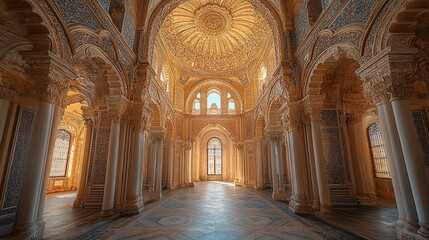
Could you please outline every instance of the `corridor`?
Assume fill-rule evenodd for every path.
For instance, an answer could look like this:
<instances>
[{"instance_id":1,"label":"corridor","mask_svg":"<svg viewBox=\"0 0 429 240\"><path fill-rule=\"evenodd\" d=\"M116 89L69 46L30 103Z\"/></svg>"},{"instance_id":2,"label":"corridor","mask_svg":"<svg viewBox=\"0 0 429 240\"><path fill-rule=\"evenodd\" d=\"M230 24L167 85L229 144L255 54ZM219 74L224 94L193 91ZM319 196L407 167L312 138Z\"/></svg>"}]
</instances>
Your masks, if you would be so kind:
<instances>
[{"instance_id":1,"label":"corridor","mask_svg":"<svg viewBox=\"0 0 429 240\"><path fill-rule=\"evenodd\" d=\"M270 199L270 191L257 191L252 189L237 187L227 182L197 182L194 188L188 188L164 192L163 200L147 204L145 214L139 216L99 219L99 212L86 209L71 209L72 198L70 194L58 194L48 195L45 217L47 224L45 234L46 239L349 239L380 238L391 239L395 238L394 223L396 216L396 210L389 208L365 208L343 212L333 212L331 217L312 216L308 217L297 217L290 213L286 204L279 203ZM330 219L342 219L342 222L334 222Z\"/></svg>"}]
</instances>

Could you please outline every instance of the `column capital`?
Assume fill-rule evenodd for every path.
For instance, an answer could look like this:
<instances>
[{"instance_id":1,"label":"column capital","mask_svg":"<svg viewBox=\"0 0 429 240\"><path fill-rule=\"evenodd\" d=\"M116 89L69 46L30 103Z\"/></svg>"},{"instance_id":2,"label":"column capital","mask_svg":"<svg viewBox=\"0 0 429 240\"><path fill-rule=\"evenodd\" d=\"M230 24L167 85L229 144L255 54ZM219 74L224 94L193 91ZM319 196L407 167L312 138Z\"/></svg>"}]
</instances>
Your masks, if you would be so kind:
<instances>
[{"instance_id":1,"label":"column capital","mask_svg":"<svg viewBox=\"0 0 429 240\"><path fill-rule=\"evenodd\" d=\"M415 92L415 84L417 79L421 78L420 73L422 72L416 64L415 54L417 53L417 49L412 49L405 52L395 52L391 50L388 52L382 52L360 68L356 72L362 79L364 81L363 86L363 93L376 104L380 104L389 101L394 98L410 98Z\"/></svg>"},{"instance_id":2,"label":"column capital","mask_svg":"<svg viewBox=\"0 0 429 240\"><path fill-rule=\"evenodd\" d=\"M153 144L154 143L162 143L164 140L165 142L166 136L165 132L151 132L150 134L150 138Z\"/></svg>"},{"instance_id":3,"label":"column capital","mask_svg":"<svg viewBox=\"0 0 429 240\"><path fill-rule=\"evenodd\" d=\"M129 103L127 99L120 95L107 95L106 97L105 95L109 115L113 122L120 122L120 121L124 115L125 117L127 112L127 107Z\"/></svg>"},{"instance_id":4,"label":"column capital","mask_svg":"<svg viewBox=\"0 0 429 240\"><path fill-rule=\"evenodd\" d=\"M239 142L235 143L236 146L239 151L243 151L244 149L244 144L242 142Z\"/></svg>"},{"instance_id":5,"label":"column capital","mask_svg":"<svg viewBox=\"0 0 429 240\"><path fill-rule=\"evenodd\" d=\"M275 73L274 72L274 77L275 81L279 81L283 91L282 94L283 98L284 98L288 101L297 101L299 97L299 92L298 88L296 84L297 80L297 76L294 65L290 63L283 62L277 69Z\"/></svg>"},{"instance_id":6,"label":"column capital","mask_svg":"<svg viewBox=\"0 0 429 240\"><path fill-rule=\"evenodd\" d=\"M279 114L281 115L281 119L286 131L297 131L301 128L302 124L302 118L301 114L300 105L299 103L293 103L289 102L282 105L279 110Z\"/></svg>"},{"instance_id":7,"label":"column capital","mask_svg":"<svg viewBox=\"0 0 429 240\"><path fill-rule=\"evenodd\" d=\"M149 95L149 85L151 81L155 76L156 74L155 72L148 62L139 62L135 67L134 72L132 89L131 94L131 99L135 101L144 101Z\"/></svg>"},{"instance_id":8,"label":"column capital","mask_svg":"<svg viewBox=\"0 0 429 240\"><path fill-rule=\"evenodd\" d=\"M130 105L129 103L130 121L131 125L134 130L134 131L141 132L147 131L150 127L152 114L153 113L147 102L132 102Z\"/></svg>"},{"instance_id":9,"label":"column capital","mask_svg":"<svg viewBox=\"0 0 429 240\"><path fill-rule=\"evenodd\" d=\"M268 130L266 131L266 135L268 139L268 140L276 142L279 142L283 140L283 131Z\"/></svg>"},{"instance_id":10,"label":"column capital","mask_svg":"<svg viewBox=\"0 0 429 240\"><path fill-rule=\"evenodd\" d=\"M63 105L64 98L69 90L72 79L78 78L78 75L70 65L63 60L51 53L45 55L27 54L25 55L28 64L27 73L30 77L31 81L26 88L30 88L28 92L33 92L35 98L41 101L50 102L59 105Z\"/></svg>"},{"instance_id":11,"label":"column capital","mask_svg":"<svg viewBox=\"0 0 429 240\"><path fill-rule=\"evenodd\" d=\"M303 100L304 107L304 111L309 115L311 121L314 122L321 122L322 113L324 106L323 107L325 97L327 96L323 95L307 95Z\"/></svg>"}]
</instances>

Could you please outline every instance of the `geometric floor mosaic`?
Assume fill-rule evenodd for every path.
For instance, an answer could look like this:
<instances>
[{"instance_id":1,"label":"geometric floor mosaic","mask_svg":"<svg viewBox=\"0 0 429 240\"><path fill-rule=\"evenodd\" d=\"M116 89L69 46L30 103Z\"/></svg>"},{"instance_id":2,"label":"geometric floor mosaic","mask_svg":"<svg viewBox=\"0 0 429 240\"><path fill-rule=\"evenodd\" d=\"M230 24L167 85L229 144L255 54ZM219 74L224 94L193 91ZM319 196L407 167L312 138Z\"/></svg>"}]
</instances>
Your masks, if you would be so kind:
<instances>
[{"instance_id":1,"label":"geometric floor mosaic","mask_svg":"<svg viewBox=\"0 0 429 240\"><path fill-rule=\"evenodd\" d=\"M334 211L332 216L296 216L288 210L287 204L274 201L270 198L269 191L259 191L235 186L230 183L222 182L197 182L193 188L189 188L169 191L164 195L162 200L148 204L143 215L128 217L117 217L110 219L98 219L99 212L94 210L74 209L68 209L68 213L60 214L61 208L48 207L49 201L54 202L53 198L48 198L45 220L47 221L45 235L47 239L191 239L262 239L365 239L369 238L378 239L380 235L385 239L394 239L394 225L396 209L388 209L379 212L379 209L348 210L343 213ZM60 217L63 224L57 224ZM353 225L348 226L347 221ZM337 223L336 219L342 221ZM365 226L367 230L362 230Z\"/></svg>"}]
</instances>

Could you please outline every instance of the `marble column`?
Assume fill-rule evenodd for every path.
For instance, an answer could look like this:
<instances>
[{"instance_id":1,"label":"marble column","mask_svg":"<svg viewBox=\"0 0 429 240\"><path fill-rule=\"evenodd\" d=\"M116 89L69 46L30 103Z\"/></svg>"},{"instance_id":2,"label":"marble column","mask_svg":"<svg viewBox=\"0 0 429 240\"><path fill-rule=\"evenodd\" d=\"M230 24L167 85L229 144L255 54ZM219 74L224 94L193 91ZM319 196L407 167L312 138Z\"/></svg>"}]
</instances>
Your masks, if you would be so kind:
<instances>
[{"instance_id":1,"label":"marble column","mask_svg":"<svg viewBox=\"0 0 429 240\"><path fill-rule=\"evenodd\" d=\"M278 172L277 168L275 152L275 140L269 134L268 139L269 137L270 153L271 168L272 186L272 191L273 189L272 198L275 199L276 199L277 196L279 191L278 180L278 176L277 172Z\"/></svg>"},{"instance_id":2,"label":"marble column","mask_svg":"<svg viewBox=\"0 0 429 240\"><path fill-rule=\"evenodd\" d=\"M118 159L119 148L120 128L120 124L119 119L113 119L111 125L110 135L109 142L109 149L108 154L106 176L105 181L101 217L107 217L113 215L114 200L116 179Z\"/></svg>"},{"instance_id":3,"label":"marble column","mask_svg":"<svg viewBox=\"0 0 429 240\"><path fill-rule=\"evenodd\" d=\"M152 141L150 145L151 151L151 172L150 187L149 189L150 193L155 193L156 189L156 174L157 156L158 142L156 142L156 140L152 134L151 139L152 137L151 141Z\"/></svg>"},{"instance_id":4,"label":"marble column","mask_svg":"<svg viewBox=\"0 0 429 240\"><path fill-rule=\"evenodd\" d=\"M243 174L244 176L243 167L244 151L244 147L242 143L237 143L236 146L236 153L237 151L236 160L236 177L235 184L239 186L241 186L243 183Z\"/></svg>"},{"instance_id":5,"label":"marble column","mask_svg":"<svg viewBox=\"0 0 429 240\"><path fill-rule=\"evenodd\" d=\"M398 157L402 157L402 153L398 152L401 150L395 147L397 145L396 141L400 139L391 137L389 132L390 132L392 131L391 127L389 131L388 122L389 121L386 116L385 105L389 105L391 103L383 103L377 105L377 109L380 121L380 126L383 136L383 140L385 145L385 149L388 160L391 177L394 190L395 199L398 211L398 219L397 223L401 226L409 225L407 218L406 207L404 203L403 198L401 182L398 176L399 170L397 170L396 162L398 162ZM392 144L391 139L394 139L393 143ZM393 116L388 118L392 119ZM393 152L395 149L396 153Z\"/></svg>"},{"instance_id":6,"label":"marble column","mask_svg":"<svg viewBox=\"0 0 429 240\"><path fill-rule=\"evenodd\" d=\"M73 204L73 208L81 208L83 207L83 203L87 176L88 170L88 164L91 147L92 133L93 125L93 121L89 119L85 119L85 133L84 148L81 167L80 171L79 184L78 186L76 199L75 199Z\"/></svg>"},{"instance_id":7,"label":"marble column","mask_svg":"<svg viewBox=\"0 0 429 240\"><path fill-rule=\"evenodd\" d=\"M404 99L396 98L392 100L392 105L401 144L405 160L406 170L407 170L415 205L417 212L420 228L417 232L423 236L429 238L429 186L426 175L424 163L416 129L411 113L408 100Z\"/></svg>"},{"instance_id":8,"label":"marble column","mask_svg":"<svg viewBox=\"0 0 429 240\"><path fill-rule=\"evenodd\" d=\"M293 191L289 207L294 213L309 213L313 210L309 201L307 181L307 170L306 161L303 155L300 154L301 144L299 134L299 128L296 126L289 126L288 138L291 160L291 165L293 177Z\"/></svg>"},{"instance_id":9,"label":"marble column","mask_svg":"<svg viewBox=\"0 0 429 240\"><path fill-rule=\"evenodd\" d=\"M310 175L311 187L312 197L313 203L312 208L316 210L320 210L320 206L319 191L318 186L316 169L314 156L312 135L311 128L311 124L306 124L306 139L307 143L308 159L310 170Z\"/></svg>"},{"instance_id":10,"label":"marble column","mask_svg":"<svg viewBox=\"0 0 429 240\"><path fill-rule=\"evenodd\" d=\"M314 152L315 165L316 169L317 184L319 188L320 210L322 212L329 212L331 203L330 202L330 195L326 170L326 165L324 160L322 144L322 140L320 128L321 124L320 123L320 116L315 116L313 115L311 119L311 127Z\"/></svg>"},{"instance_id":11,"label":"marble column","mask_svg":"<svg viewBox=\"0 0 429 240\"><path fill-rule=\"evenodd\" d=\"M173 169L174 165L174 139L170 139L168 143L168 180L167 187L168 189L172 189L174 188L173 183L174 173Z\"/></svg>"},{"instance_id":12,"label":"marble column","mask_svg":"<svg viewBox=\"0 0 429 240\"><path fill-rule=\"evenodd\" d=\"M46 165L44 172L44 175L42 183L42 188L40 196L38 210L38 214L37 218L39 223L39 228L41 228L40 232L44 232L44 227L45 223L43 220L44 209L47 189L48 185L48 179L49 177L52 164L54 150L55 148L55 144L57 136L57 132L59 123L60 122L61 114L63 111L61 106L57 105L55 107L53 119L52 123L50 140L48 149L48 153Z\"/></svg>"},{"instance_id":13,"label":"marble column","mask_svg":"<svg viewBox=\"0 0 429 240\"><path fill-rule=\"evenodd\" d=\"M263 169L262 156L262 152L261 139L257 137L256 146L256 184L255 188L258 189L263 189L264 185L263 178Z\"/></svg>"},{"instance_id":14,"label":"marble column","mask_svg":"<svg viewBox=\"0 0 429 240\"><path fill-rule=\"evenodd\" d=\"M184 146L184 181L184 185L185 187L189 185L190 183L190 178L189 180L190 172L190 168L191 148L192 150L191 144L190 142L186 142Z\"/></svg>"},{"instance_id":15,"label":"marble column","mask_svg":"<svg viewBox=\"0 0 429 240\"><path fill-rule=\"evenodd\" d=\"M283 136L279 136L279 139L276 140L275 146L276 150L277 166L278 173L279 189L279 197L283 199L281 200L286 200L285 192L284 175L284 164L283 151L282 142Z\"/></svg>"},{"instance_id":16,"label":"marble column","mask_svg":"<svg viewBox=\"0 0 429 240\"><path fill-rule=\"evenodd\" d=\"M133 148L132 160L129 169L129 175L130 173L129 181L127 186L128 190L127 195L127 212L133 214L139 214L144 211L144 207L142 195L142 185L143 161L143 155L144 157L143 149L145 140L145 136L142 129L135 127L133 135Z\"/></svg>"},{"instance_id":17,"label":"marble column","mask_svg":"<svg viewBox=\"0 0 429 240\"><path fill-rule=\"evenodd\" d=\"M362 118L357 116L356 116L350 127L350 131L352 132L355 152L355 160L357 164L359 171L360 182L362 183L362 193L366 196L372 198L376 197L374 184L373 177L371 170L370 161L367 156L370 156L368 145L368 141L365 135L365 131L363 127Z\"/></svg>"},{"instance_id":18,"label":"marble column","mask_svg":"<svg viewBox=\"0 0 429 240\"><path fill-rule=\"evenodd\" d=\"M161 199L162 197L162 171L163 153L163 138L165 137L162 137L159 142L158 144L157 153L156 173L156 193L157 199Z\"/></svg>"},{"instance_id":19,"label":"marble column","mask_svg":"<svg viewBox=\"0 0 429 240\"><path fill-rule=\"evenodd\" d=\"M39 102L37 108L32 128L32 133L28 149L28 157L24 172L24 176L19 200L15 220L14 231L14 235L19 237L31 239L40 237L37 232L39 231L36 221L38 216L40 199L40 195L46 193L42 193L42 189L44 180L46 166L52 129L54 122L56 105L50 102Z\"/></svg>"}]
</instances>

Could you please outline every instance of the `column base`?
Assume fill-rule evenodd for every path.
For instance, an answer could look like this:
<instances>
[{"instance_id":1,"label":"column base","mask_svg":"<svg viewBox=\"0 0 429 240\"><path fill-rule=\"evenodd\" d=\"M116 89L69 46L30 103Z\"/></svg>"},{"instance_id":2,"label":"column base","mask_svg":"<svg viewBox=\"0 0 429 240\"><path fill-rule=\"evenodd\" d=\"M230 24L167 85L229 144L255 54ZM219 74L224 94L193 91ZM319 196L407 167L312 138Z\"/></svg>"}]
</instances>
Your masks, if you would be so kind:
<instances>
[{"instance_id":1,"label":"column base","mask_svg":"<svg viewBox=\"0 0 429 240\"><path fill-rule=\"evenodd\" d=\"M417 231L417 233L425 239L429 239L429 225L426 223L421 223L419 222L420 227Z\"/></svg>"},{"instance_id":2,"label":"column base","mask_svg":"<svg viewBox=\"0 0 429 240\"><path fill-rule=\"evenodd\" d=\"M273 192L272 194L272 198L273 200L282 201L287 201L287 199L286 195L284 191L281 191L277 192Z\"/></svg>"},{"instance_id":3,"label":"column base","mask_svg":"<svg viewBox=\"0 0 429 240\"><path fill-rule=\"evenodd\" d=\"M127 203L126 209L124 213L126 215L138 215L144 212L144 204L142 198L143 197L132 197Z\"/></svg>"},{"instance_id":4,"label":"column base","mask_svg":"<svg viewBox=\"0 0 429 240\"><path fill-rule=\"evenodd\" d=\"M149 201L159 201L162 197L162 193L161 191L157 191L153 192L149 191L148 193Z\"/></svg>"},{"instance_id":5,"label":"column base","mask_svg":"<svg viewBox=\"0 0 429 240\"><path fill-rule=\"evenodd\" d=\"M429 238L428 236L420 234L418 231L418 233L414 232L408 231L405 226L406 225L405 221L400 222L400 220L398 220L395 229L396 227L397 237L398 239L402 239L406 240L410 239L417 240L424 240Z\"/></svg>"},{"instance_id":6,"label":"column base","mask_svg":"<svg viewBox=\"0 0 429 240\"><path fill-rule=\"evenodd\" d=\"M185 187L194 187L194 183L193 182L189 182L185 184Z\"/></svg>"},{"instance_id":7,"label":"column base","mask_svg":"<svg viewBox=\"0 0 429 240\"><path fill-rule=\"evenodd\" d=\"M324 214L331 214L332 212L331 207L327 205L321 204L320 207L320 212Z\"/></svg>"},{"instance_id":8,"label":"column base","mask_svg":"<svg viewBox=\"0 0 429 240\"><path fill-rule=\"evenodd\" d=\"M102 218L108 218L112 216L113 216L114 211L112 210L114 209L110 209L106 210L102 210L100 216Z\"/></svg>"},{"instance_id":9,"label":"column base","mask_svg":"<svg viewBox=\"0 0 429 240\"><path fill-rule=\"evenodd\" d=\"M15 226L14 225L12 234L7 238L9 239L37 239L43 239L43 238L45 227L46 222L42 219L39 220L35 222L35 223L23 226Z\"/></svg>"},{"instance_id":10,"label":"column base","mask_svg":"<svg viewBox=\"0 0 429 240\"><path fill-rule=\"evenodd\" d=\"M73 203L73 208L82 208L84 207L83 202L83 197L81 197L77 196Z\"/></svg>"},{"instance_id":11,"label":"column base","mask_svg":"<svg viewBox=\"0 0 429 240\"><path fill-rule=\"evenodd\" d=\"M289 202L289 209L295 214L311 214L313 209L311 205L307 203L302 203L297 201L293 199Z\"/></svg>"},{"instance_id":12,"label":"column base","mask_svg":"<svg viewBox=\"0 0 429 240\"><path fill-rule=\"evenodd\" d=\"M316 211L319 211L320 209L320 203L318 202L314 202L312 205L312 209Z\"/></svg>"}]
</instances>

